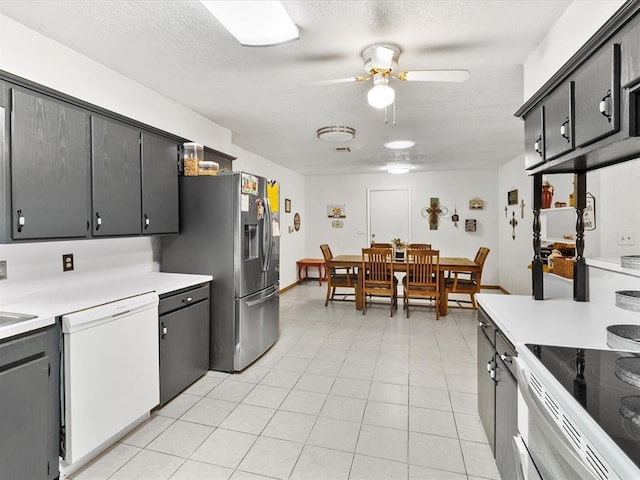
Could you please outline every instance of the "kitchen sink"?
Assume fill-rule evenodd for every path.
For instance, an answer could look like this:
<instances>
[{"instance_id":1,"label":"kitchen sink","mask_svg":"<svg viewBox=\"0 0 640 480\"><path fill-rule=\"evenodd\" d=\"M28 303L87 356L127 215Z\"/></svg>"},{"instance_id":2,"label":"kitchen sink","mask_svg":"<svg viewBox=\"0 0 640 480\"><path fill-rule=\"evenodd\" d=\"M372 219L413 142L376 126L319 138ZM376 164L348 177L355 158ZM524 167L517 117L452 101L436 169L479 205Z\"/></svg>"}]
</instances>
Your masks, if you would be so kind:
<instances>
[{"instance_id":1,"label":"kitchen sink","mask_svg":"<svg viewBox=\"0 0 640 480\"><path fill-rule=\"evenodd\" d=\"M5 312L0 312L0 327L6 326L24 321L34 319L38 317L35 315L23 314L19 313Z\"/></svg>"}]
</instances>

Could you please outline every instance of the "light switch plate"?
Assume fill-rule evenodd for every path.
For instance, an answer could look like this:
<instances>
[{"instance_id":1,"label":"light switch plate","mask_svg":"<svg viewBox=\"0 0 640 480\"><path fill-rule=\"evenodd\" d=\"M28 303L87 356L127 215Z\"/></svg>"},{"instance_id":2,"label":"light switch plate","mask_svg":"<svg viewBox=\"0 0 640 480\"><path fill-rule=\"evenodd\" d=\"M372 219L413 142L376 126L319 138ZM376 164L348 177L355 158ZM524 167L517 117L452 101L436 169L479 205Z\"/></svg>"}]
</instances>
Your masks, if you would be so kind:
<instances>
[{"instance_id":1,"label":"light switch plate","mask_svg":"<svg viewBox=\"0 0 640 480\"><path fill-rule=\"evenodd\" d=\"M8 279L7 278L7 269L6 260L0 260L0 280Z\"/></svg>"}]
</instances>

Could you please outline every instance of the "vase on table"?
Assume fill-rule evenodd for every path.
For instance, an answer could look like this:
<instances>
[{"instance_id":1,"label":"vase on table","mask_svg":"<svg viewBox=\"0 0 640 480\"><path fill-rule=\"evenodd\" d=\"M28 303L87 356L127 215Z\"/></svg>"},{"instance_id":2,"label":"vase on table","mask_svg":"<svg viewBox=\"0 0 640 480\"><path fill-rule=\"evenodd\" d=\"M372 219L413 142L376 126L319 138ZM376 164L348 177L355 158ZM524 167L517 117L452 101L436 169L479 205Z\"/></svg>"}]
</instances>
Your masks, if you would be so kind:
<instances>
[{"instance_id":1,"label":"vase on table","mask_svg":"<svg viewBox=\"0 0 640 480\"><path fill-rule=\"evenodd\" d=\"M550 185L548 181L545 181L542 187L542 208L547 209L551 207L553 196L554 190L554 186Z\"/></svg>"}]
</instances>

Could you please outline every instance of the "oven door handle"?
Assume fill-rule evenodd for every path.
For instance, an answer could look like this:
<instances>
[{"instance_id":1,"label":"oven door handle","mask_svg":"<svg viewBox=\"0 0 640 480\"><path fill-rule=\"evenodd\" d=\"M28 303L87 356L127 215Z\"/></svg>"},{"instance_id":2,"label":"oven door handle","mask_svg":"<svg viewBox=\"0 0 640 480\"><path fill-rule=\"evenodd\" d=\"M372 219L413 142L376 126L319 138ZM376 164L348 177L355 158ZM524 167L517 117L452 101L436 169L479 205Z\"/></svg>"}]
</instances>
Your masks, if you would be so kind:
<instances>
[{"instance_id":1,"label":"oven door handle","mask_svg":"<svg viewBox=\"0 0 640 480\"><path fill-rule=\"evenodd\" d=\"M570 467L576 473L577 477L583 480L602 480L603 477L597 474L579 455L569 440L555 421L546 410L544 406L531 390L526 372L527 368L523 366L522 361L515 356L519 390L529 410L530 422L532 416L539 429L544 435L545 439ZM549 471L545 465L539 462L535 464L539 470L541 477L546 480L554 478L554 471Z\"/></svg>"}]
</instances>

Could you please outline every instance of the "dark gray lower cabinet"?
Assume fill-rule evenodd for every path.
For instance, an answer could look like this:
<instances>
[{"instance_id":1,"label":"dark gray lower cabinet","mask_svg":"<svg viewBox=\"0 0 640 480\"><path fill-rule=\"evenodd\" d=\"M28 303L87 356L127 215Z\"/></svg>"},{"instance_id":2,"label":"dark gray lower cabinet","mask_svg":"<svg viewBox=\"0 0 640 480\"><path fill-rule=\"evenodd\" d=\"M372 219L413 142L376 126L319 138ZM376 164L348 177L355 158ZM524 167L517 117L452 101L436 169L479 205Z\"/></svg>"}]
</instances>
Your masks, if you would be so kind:
<instances>
[{"instance_id":1,"label":"dark gray lower cabinet","mask_svg":"<svg viewBox=\"0 0 640 480\"><path fill-rule=\"evenodd\" d=\"M479 308L478 313L477 351L478 401L478 412L490 446L495 456L495 419L496 415L495 392L495 329L494 325L483 311Z\"/></svg>"},{"instance_id":2,"label":"dark gray lower cabinet","mask_svg":"<svg viewBox=\"0 0 640 480\"><path fill-rule=\"evenodd\" d=\"M518 479L518 474L513 443L513 437L518 433L517 420L517 398L518 388L513 369L512 358L515 353L513 348L501 333L496 333L496 380L495 407L496 411L495 424L495 454L497 466L502 479Z\"/></svg>"},{"instance_id":3,"label":"dark gray lower cabinet","mask_svg":"<svg viewBox=\"0 0 640 480\"><path fill-rule=\"evenodd\" d=\"M15 480L53 479L59 476L58 464L59 448L60 408L59 383L59 347L60 329L57 325L29 334L10 338L0 343L0 477Z\"/></svg>"},{"instance_id":4,"label":"dark gray lower cabinet","mask_svg":"<svg viewBox=\"0 0 640 480\"><path fill-rule=\"evenodd\" d=\"M197 287L174 292L160 296L159 313L160 343L160 405L164 404L206 373L209 366L209 307L209 283Z\"/></svg>"}]
</instances>

